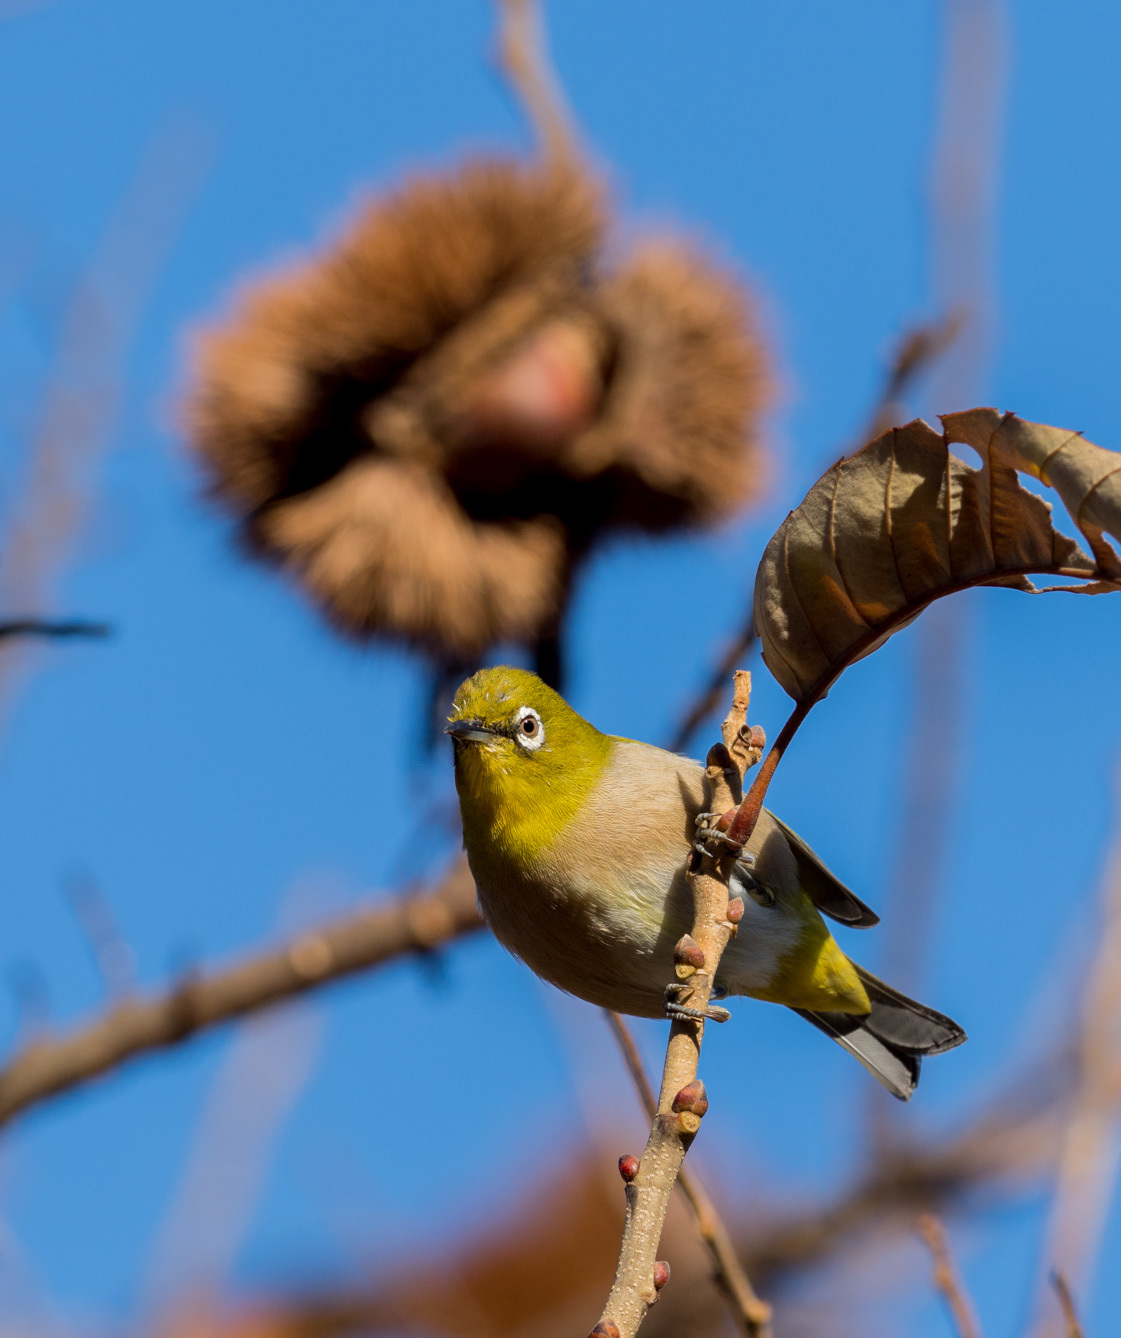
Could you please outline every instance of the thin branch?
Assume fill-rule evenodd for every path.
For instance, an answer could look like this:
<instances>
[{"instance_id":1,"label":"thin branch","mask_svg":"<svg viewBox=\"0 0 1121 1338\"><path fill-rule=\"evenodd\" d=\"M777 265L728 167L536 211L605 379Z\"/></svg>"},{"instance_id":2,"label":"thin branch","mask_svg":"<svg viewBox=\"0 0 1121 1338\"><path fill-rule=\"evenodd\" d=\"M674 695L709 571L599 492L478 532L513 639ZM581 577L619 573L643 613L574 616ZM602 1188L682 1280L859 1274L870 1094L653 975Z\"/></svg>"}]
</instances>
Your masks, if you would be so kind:
<instances>
[{"instance_id":1,"label":"thin branch","mask_svg":"<svg viewBox=\"0 0 1121 1338\"><path fill-rule=\"evenodd\" d=\"M1093 958L1086 973L1075 1038L1077 1067L1057 1169L1053 1200L1044 1246L1047 1270L1056 1269L1086 1296L1114 1192L1121 1158L1121 775L1119 771L1113 847L1102 882ZM1056 1330L1043 1311L1044 1285L1040 1284L1037 1303L1039 1318L1036 1333L1049 1336Z\"/></svg>"},{"instance_id":2,"label":"thin branch","mask_svg":"<svg viewBox=\"0 0 1121 1338\"><path fill-rule=\"evenodd\" d=\"M728 837L745 845L750 838L761 814L765 796L773 775L787 748L811 709L825 694L834 679L841 672L838 668L837 674L831 676L829 684L819 690L817 685L795 708L785 722L778 736L766 755L747 795L740 804L728 830Z\"/></svg>"},{"instance_id":3,"label":"thin branch","mask_svg":"<svg viewBox=\"0 0 1121 1338\"><path fill-rule=\"evenodd\" d=\"M58 621L47 621L36 619L20 619L0 622L0 640L19 637L35 637L47 639L88 638L106 638L112 633L108 624L80 620Z\"/></svg>"},{"instance_id":4,"label":"thin branch","mask_svg":"<svg viewBox=\"0 0 1121 1338\"><path fill-rule=\"evenodd\" d=\"M900 344L869 439L914 416L902 403L920 375L931 368L935 371L923 400L932 409L983 401L995 326L996 183L1000 179L1001 132L1007 90L1003 0L947 0L939 6L942 35L938 99L927 200L932 293L935 306L948 314L941 320L917 327ZM913 685L912 718L901 760L902 805L884 899L886 935L880 964L884 975L907 993L921 995L939 897L949 855L954 801L963 772L968 606L958 601L941 605L919 621L911 648ZM879 1102L867 1124L870 1136L888 1136L901 1114Z\"/></svg>"},{"instance_id":5,"label":"thin branch","mask_svg":"<svg viewBox=\"0 0 1121 1338\"><path fill-rule=\"evenodd\" d=\"M699 1177L683 1164L678 1173L677 1184L693 1211L700 1236L711 1257L715 1280L723 1293L746 1338L771 1338L772 1307L757 1296L739 1260L730 1235ZM608 1009L603 1011L617 1042L647 1118L653 1121L657 1112L657 1099L651 1086L632 1034L624 1018Z\"/></svg>"},{"instance_id":6,"label":"thin branch","mask_svg":"<svg viewBox=\"0 0 1121 1338\"><path fill-rule=\"evenodd\" d=\"M883 896L884 935L879 968L884 978L913 997L921 997L935 933L939 895L943 883L953 827L955 799L966 769L962 761L967 729L964 722L966 609L955 602L936 604L919 619L910 649L912 690L911 719L904 741L897 784L901 797L891 866ZM902 1122L899 1108L873 1099L879 1092L866 1094L866 1135L873 1144L894 1136Z\"/></svg>"},{"instance_id":7,"label":"thin branch","mask_svg":"<svg viewBox=\"0 0 1121 1338\"><path fill-rule=\"evenodd\" d=\"M701 724L716 711L724 698L727 682L737 667L745 662L753 652L757 643L752 611L749 607L742 627L733 640L729 642L703 688L691 702L667 745L669 752L680 753L685 749Z\"/></svg>"},{"instance_id":8,"label":"thin branch","mask_svg":"<svg viewBox=\"0 0 1121 1338\"><path fill-rule=\"evenodd\" d=\"M306 1006L256 1014L239 1023L219 1064L209 1077L208 1089L166 1206L152 1232L139 1294L145 1311L187 1296L217 1295L229 1285L231 1272L254 1221L261 1195L267 1186L277 1138L294 1107L313 1078L326 1034L324 1010Z\"/></svg>"},{"instance_id":9,"label":"thin branch","mask_svg":"<svg viewBox=\"0 0 1121 1338\"><path fill-rule=\"evenodd\" d=\"M545 157L556 162L568 162L578 157L571 115L547 52L539 7L535 0L498 0L500 27L498 43L499 59L502 70L522 105L536 134Z\"/></svg>"},{"instance_id":10,"label":"thin branch","mask_svg":"<svg viewBox=\"0 0 1121 1338\"><path fill-rule=\"evenodd\" d=\"M135 986L136 966L135 955L123 934L108 900L97 883L89 873L82 873L65 881L63 891L89 948L109 999L115 1001L128 996Z\"/></svg>"},{"instance_id":11,"label":"thin branch","mask_svg":"<svg viewBox=\"0 0 1121 1338\"><path fill-rule=\"evenodd\" d=\"M70 295L28 450L26 479L6 517L0 553L0 607L41 612L49 607L58 573L82 531L91 506L96 462L111 443L120 408L129 355L148 301L206 165L204 145L190 129L170 123L158 130L146 149L129 186L114 209L87 270ZM0 660L0 717L10 709L14 690L26 674L26 649L17 643ZM33 626L38 620L22 620L17 635L91 635L90 631L44 632Z\"/></svg>"},{"instance_id":12,"label":"thin branch","mask_svg":"<svg viewBox=\"0 0 1121 1338\"><path fill-rule=\"evenodd\" d=\"M709 1103L697 1074L704 1027L719 961L743 911L742 901L729 899L729 883L737 855L717 832L715 842L690 852L685 874L694 899L693 932L682 937L674 951L680 1012L672 1021L657 1109L644 1153L636 1165L630 1158L619 1165L626 1184L626 1208L622 1241L615 1278L600 1320L592 1331L596 1338L633 1338L669 1275L668 1265L656 1259L669 1199L688 1148L699 1129ZM713 813L723 814L740 799L744 772L760 758L762 731L747 729L746 718L750 697L750 674L735 672L732 706L722 728L723 742L710 749L706 769L706 804Z\"/></svg>"},{"instance_id":13,"label":"thin branch","mask_svg":"<svg viewBox=\"0 0 1121 1338\"><path fill-rule=\"evenodd\" d=\"M940 1220L932 1214L924 1214L918 1223L919 1230L931 1253L934 1265L933 1283L942 1296L959 1338L981 1338L981 1332L973 1304L965 1292L952 1259L945 1230Z\"/></svg>"},{"instance_id":14,"label":"thin branch","mask_svg":"<svg viewBox=\"0 0 1121 1338\"><path fill-rule=\"evenodd\" d=\"M939 309L957 314L960 326L946 357L941 359L932 393L934 410L941 413L943 404L975 402L982 393L992 353L997 307L995 256L999 224L998 203L1008 85L1008 0L945 0L940 7L942 52L928 200L933 294Z\"/></svg>"},{"instance_id":15,"label":"thin branch","mask_svg":"<svg viewBox=\"0 0 1121 1338\"><path fill-rule=\"evenodd\" d=\"M0 1126L49 1097L82 1084L138 1056L177 1044L198 1032L408 954L429 951L484 926L476 905L474 884L464 859L460 859L439 886L425 894L402 897L307 931L281 947L211 973L187 979L160 996L124 1000L91 1023L57 1037L44 1037L27 1044L0 1073Z\"/></svg>"},{"instance_id":16,"label":"thin branch","mask_svg":"<svg viewBox=\"0 0 1121 1338\"><path fill-rule=\"evenodd\" d=\"M964 328L968 313L958 306L945 316L920 323L903 331L896 342L880 394L859 442L861 446L898 424L900 419L909 415L905 401L919 380L930 371L950 348ZM965 402L973 397L955 395L952 402Z\"/></svg>"},{"instance_id":17,"label":"thin branch","mask_svg":"<svg viewBox=\"0 0 1121 1338\"><path fill-rule=\"evenodd\" d=\"M1050 1280L1063 1315L1065 1338L1084 1338L1084 1332L1078 1314L1071 1289L1063 1273L1058 1270L1052 1270Z\"/></svg>"}]
</instances>

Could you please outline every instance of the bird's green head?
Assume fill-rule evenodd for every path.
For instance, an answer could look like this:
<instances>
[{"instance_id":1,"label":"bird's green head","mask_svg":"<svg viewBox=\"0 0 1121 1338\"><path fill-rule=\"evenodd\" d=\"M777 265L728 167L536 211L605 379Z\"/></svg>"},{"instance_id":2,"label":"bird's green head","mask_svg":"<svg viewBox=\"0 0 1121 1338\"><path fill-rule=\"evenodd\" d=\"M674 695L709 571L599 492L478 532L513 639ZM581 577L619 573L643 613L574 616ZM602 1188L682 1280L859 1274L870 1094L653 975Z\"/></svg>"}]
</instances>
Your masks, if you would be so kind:
<instances>
[{"instance_id":1,"label":"bird's green head","mask_svg":"<svg viewBox=\"0 0 1121 1338\"><path fill-rule=\"evenodd\" d=\"M561 696L530 671L508 667L481 669L458 688L446 731L454 741L456 781L467 836L484 827L497 838L500 832L539 847L547 845L574 815L599 778L611 750L612 741L574 711Z\"/></svg>"}]
</instances>

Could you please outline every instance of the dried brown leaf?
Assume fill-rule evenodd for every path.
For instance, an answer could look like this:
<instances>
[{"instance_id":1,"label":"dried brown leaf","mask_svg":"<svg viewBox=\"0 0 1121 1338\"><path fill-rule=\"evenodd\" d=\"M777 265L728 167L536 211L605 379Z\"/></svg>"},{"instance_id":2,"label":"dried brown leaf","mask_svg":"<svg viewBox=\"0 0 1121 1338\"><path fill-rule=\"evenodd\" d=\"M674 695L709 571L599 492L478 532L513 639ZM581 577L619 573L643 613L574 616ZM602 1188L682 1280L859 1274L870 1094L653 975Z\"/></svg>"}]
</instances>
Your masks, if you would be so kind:
<instances>
[{"instance_id":1,"label":"dried brown leaf","mask_svg":"<svg viewBox=\"0 0 1121 1338\"><path fill-rule=\"evenodd\" d=\"M1091 593L1121 590L1121 559L1104 535L1121 539L1121 455L1094 445L1076 434L984 408L944 417L944 437L920 420L886 433L828 470L776 532L763 555L755 586L755 619L766 663L786 691L800 704L819 699L845 667L870 653L937 598L975 585L1000 585L1036 593L1031 574L1081 578L1086 584L1056 587ZM1093 557L1052 526L1050 505L1021 485L1016 471L1029 473L1056 489L1088 543ZM953 441L970 445L981 455L982 468L971 468L948 450Z\"/></svg>"}]
</instances>

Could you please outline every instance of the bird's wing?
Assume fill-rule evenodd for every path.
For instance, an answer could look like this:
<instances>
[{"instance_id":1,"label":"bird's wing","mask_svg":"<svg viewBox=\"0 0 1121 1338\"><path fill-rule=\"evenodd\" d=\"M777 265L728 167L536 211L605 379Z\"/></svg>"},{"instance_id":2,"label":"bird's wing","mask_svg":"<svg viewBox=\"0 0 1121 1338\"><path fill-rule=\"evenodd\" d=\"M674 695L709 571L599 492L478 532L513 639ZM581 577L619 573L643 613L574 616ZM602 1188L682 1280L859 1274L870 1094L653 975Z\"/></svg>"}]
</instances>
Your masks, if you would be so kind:
<instances>
[{"instance_id":1,"label":"bird's wing","mask_svg":"<svg viewBox=\"0 0 1121 1338\"><path fill-rule=\"evenodd\" d=\"M786 839L797 865L799 881L802 889L820 912L849 927L867 928L879 923L879 917L833 874L809 846L781 820L771 814L772 818Z\"/></svg>"}]
</instances>

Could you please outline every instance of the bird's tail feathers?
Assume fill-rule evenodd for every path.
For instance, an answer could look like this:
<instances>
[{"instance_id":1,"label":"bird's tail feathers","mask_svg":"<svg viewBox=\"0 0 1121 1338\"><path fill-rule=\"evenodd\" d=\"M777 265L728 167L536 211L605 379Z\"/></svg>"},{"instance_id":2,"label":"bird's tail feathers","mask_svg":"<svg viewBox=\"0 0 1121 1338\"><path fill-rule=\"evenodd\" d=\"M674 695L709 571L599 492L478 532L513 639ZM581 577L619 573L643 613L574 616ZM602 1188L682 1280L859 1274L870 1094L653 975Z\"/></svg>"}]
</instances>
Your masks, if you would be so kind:
<instances>
[{"instance_id":1,"label":"bird's tail feathers","mask_svg":"<svg viewBox=\"0 0 1121 1338\"><path fill-rule=\"evenodd\" d=\"M845 1048L889 1091L901 1100L909 1100L918 1082L922 1056L940 1054L961 1044L967 1039L963 1029L946 1016L903 995L854 963L855 968L869 996L871 1012L865 1015L804 1010L795 1010Z\"/></svg>"}]
</instances>

